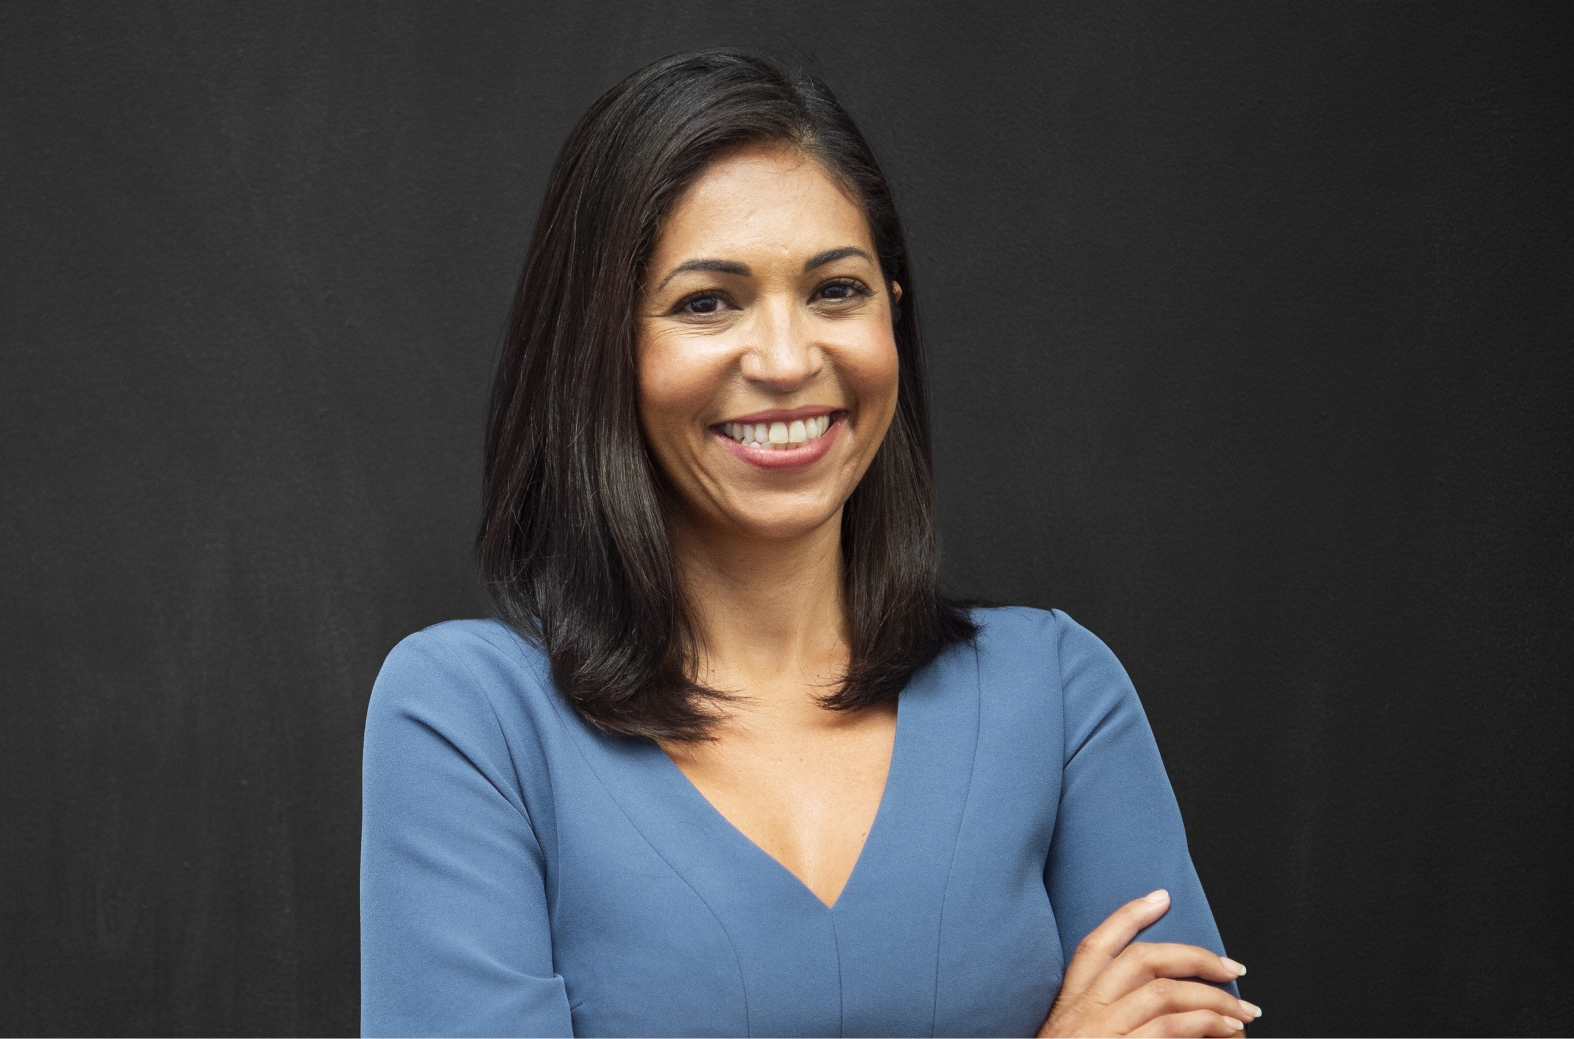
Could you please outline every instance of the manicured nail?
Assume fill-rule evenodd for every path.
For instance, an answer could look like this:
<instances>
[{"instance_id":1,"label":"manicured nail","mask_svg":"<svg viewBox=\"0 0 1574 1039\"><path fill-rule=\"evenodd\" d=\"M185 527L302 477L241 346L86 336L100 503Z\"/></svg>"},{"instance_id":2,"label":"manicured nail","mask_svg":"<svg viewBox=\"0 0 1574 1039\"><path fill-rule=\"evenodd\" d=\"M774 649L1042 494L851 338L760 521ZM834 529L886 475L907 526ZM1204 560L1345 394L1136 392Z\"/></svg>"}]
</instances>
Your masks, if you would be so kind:
<instances>
[{"instance_id":1,"label":"manicured nail","mask_svg":"<svg viewBox=\"0 0 1574 1039\"><path fill-rule=\"evenodd\" d=\"M1163 889L1158 889L1145 896L1145 901L1156 903L1161 903L1167 901L1169 897L1168 892Z\"/></svg>"},{"instance_id":2,"label":"manicured nail","mask_svg":"<svg viewBox=\"0 0 1574 1039\"><path fill-rule=\"evenodd\" d=\"M1221 957L1221 962L1225 968L1235 973L1237 977L1242 976L1247 972L1247 968L1242 964L1227 957Z\"/></svg>"},{"instance_id":3,"label":"manicured nail","mask_svg":"<svg viewBox=\"0 0 1574 1039\"><path fill-rule=\"evenodd\" d=\"M1224 1021L1228 1027L1237 1032L1244 1031L1244 1023L1228 1016L1224 1016Z\"/></svg>"},{"instance_id":4,"label":"manicured nail","mask_svg":"<svg viewBox=\"0 0 1574 1039\"><path fill-rule=\"evenodd\" d=\"M1254 1020L1262 1015L1262 1010L1258 1007L1244 1000L1239 1000L1240 1005L1250 1016Z\"/></svg>"}]
</instances>

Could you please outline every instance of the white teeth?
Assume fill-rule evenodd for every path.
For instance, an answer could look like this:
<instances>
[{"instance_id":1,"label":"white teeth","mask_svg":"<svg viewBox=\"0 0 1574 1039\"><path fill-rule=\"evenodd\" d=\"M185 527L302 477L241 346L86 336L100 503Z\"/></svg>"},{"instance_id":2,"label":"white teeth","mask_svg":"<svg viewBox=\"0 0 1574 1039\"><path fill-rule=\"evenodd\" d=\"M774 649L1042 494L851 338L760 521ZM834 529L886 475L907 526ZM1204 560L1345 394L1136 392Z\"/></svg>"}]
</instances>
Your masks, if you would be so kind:
<instances>
[{"instance_id":1,"label":"white teeth","mask_svg":"<svg viewBox=\"0 0 1574 1039\"><path fill-rule=\"evenodd\" d=\"M784 449L811 441L825 434L831 424L831 416L827 414L803 420L795 420L790 423L782 422L749 424L732 422L722 424L721 429L725 435L745 445L775 449Z\"/></svg>"}]
</instances>

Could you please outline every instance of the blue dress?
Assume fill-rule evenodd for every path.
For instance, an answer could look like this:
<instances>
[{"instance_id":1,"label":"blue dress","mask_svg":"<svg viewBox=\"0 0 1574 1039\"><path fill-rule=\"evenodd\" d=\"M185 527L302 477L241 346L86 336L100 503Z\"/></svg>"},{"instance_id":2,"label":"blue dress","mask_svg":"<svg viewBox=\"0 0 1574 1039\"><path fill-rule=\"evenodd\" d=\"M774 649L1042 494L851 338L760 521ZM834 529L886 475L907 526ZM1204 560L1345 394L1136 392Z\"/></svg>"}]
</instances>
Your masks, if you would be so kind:
<instances>
[{"instance_id":1,"label":"blue dress","mask_svg":"<svg viewBox=\"0 0 1574 1039\"><path fill-rule=\"evenodd\" d=\"M367 1035L1032 1035L1044 1020L1078 940L1121 904L1162 886L1173 896L1170 911L1140 937L1224 949L1188 853L1181 817L1136 692L1110 649L1064 613L1013 608L976 611L977 644L953 647L916 675L900 696L893 757L875 822L843 892L831 908L719 814L656 744L604 735L583 722L554 689L545 656L497 621L449 621L407 638L391 652L374 686L365 735L361 878L362 1030Z\"/></svg>"}]
</instances>

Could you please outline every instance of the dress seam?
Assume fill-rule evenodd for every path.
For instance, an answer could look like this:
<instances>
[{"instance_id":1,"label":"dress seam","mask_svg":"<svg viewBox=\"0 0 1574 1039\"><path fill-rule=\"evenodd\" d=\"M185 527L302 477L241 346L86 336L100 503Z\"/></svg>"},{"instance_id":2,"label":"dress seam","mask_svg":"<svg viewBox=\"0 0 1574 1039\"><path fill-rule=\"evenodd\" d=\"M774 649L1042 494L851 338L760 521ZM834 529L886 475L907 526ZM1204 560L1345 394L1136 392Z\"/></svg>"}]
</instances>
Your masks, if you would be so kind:
<instances>
[{"instance_id":1,"label":"dress seam","mask_svg":"<svg viewBox=\"0 0 1574 1039\"><path fill-rule=\"evenodd\" d=\"M502 645L490 638L485 631L474 631L475 637L500 652L517 660L522 668L536 679L550 699L555 693L549 671L545 672L534 663L529 654L517 654L518 647L534 648L510 626L502 625L513 641L514 645ZM556 795L554 783L549 766L542 769L548 788L548 800L553 805L554 819L553 829L554 843L553 863L562 863L561 830L556 821ZM555 921L559 914L561 898L561 885L557 880L555 869L548 882L552 892L549 910L549 920ZM514 766L516 778L520 776L517 761L514 757L512 745L507 742L507 729L503 729L506 744L509 750L511 762ZM489 694L485 694L485 686L476 678L477 683L481 686L501 729L501 718ZM543 742L538 731L537 740L541 745L543 766L548 761ZM524 791L521 787L521 801L524 801ZM455 657L460 659L468 669L468 665L455 653ZM540 847L540 837L537 833L537 842Z\"/></svg>"},{"instance_id":2,"label":"dress seam","mask_svg":"<svg viewBox=\"0 0 1574 1039\"><path fill-rule=\"evenodd\" d=\"M467 660L444 641L423 630L419 634L427 637L463 668L489 708L502 739L516 780L519 784L519 797L523 815L542 859L543 881L550 894L548 901L548 918L550 928L559 916L561 894L557 864L561 862L561 842L560 829L553 822L554 853L550 860L525 800L524 784L514 749L495 703L486 685L474 671ZM550 770L543 769L546 778L548 800L555 805L555 795ZM505 649L478 631L474 636L500 652ZM522 661L523 666L540 680L540 673L529 667L529 661ZM556 967L556 959L554 954L554 971Z\"/></svg>"},{"instance_id":3,"label":"dress seam","mask_svg":"<svg viewBox=\"0 0 1574 1039\"><path fill-rule=\"evenodd\" d=\"M725 923L710 903L681 870L676 867L648 837L629 815L625 807L607 786L605 779L590 760L577 733L570 732L570 739L591 773L623 817L646 844L690 890L712 916L728 942L733 954L744 1005L746 1035L753 1036L747 985L736 943ZM554 712L562 716L563 706L551 697Z\"/></svg>"},{"instance_id":4,"label":"dress seam","mask_svg":"<svg viewBox=\"0 0 1574 1039\"><path fill-rule=\"evenodd\" d=\"M487 706L509 758L509 765L518 781L519 775L517 762L498 713L485 686L463 658L442 641L423 631L416 634L441 649L444 653L460 666ZM498 791L516 812L521 815L529 827L533 840L542 852L539 838L527 806L523 802L523 788L518 791L521 803L515 806L502 789Z\"/></svg>"},{"instance_id":5,"label":"dress seam","mask_svg":"<svg viewBox=\"0 0 1574 1039\"><path fill-rule=\"evenodd\" d=\"M976 641L973 647L975 662L975 702L974 747L970 762L968 781L957 823L957 831L954 837L952 858L948 865L937 930L935 953L935 972L933 989L930 1036L936 1036L941 957L940 952L943 940L946 912L954 869L961 846L961 831L965 823L971 796L971 786L975 776L982 723L982 697L981 654Z\"/></svg>"},{"instance_id":6,"label":"dress seam","mask_svg":"<svg viewBox=\"0 0 1574 1039\"><path fill-rule=\"evenodd\" d=\"M1064 773L1069 761L1069 730L1066 714L1065 680L1064 676L1062 644L1064 640L1064 627L1059 616L1055 616L1057 635L1054 647L1059 700L1062 717L1062 767L1061 792L1062 799L1064 794ZM1059 811L1057 806L1057 826Z\"/></svg>"},{"instance_id":7,"label":"dress seam","mask_svg":"<svg viewBox=\"0 0 1574 1039\"><path fill-rule=\"evenodd\" d=\"M839 934L834 913L829 916L833 939L833 948L836 954L838 989L838 1036L845 1036L845 1006L844 983L840 955Z\"/></svg>"}]
</instances>

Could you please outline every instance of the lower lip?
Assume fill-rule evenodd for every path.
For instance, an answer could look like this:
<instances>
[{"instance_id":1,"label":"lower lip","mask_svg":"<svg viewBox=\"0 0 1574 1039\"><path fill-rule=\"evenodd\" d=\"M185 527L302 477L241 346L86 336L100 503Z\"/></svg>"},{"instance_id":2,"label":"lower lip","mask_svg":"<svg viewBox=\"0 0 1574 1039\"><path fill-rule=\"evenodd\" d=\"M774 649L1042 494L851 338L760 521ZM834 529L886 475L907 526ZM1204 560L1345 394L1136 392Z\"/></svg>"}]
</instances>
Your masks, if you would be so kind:
<instances>
[{"instance_id":1,"label":"lower lip","mask_svg":"<svg viewBox=\"0 0 1574 1039\"><path fill-rule=\"evenodd\" d=\"M830 449L832 441L839 433L846 420L846 413L837 414L826 432L817 438L797 446L782 449L747 446L716 430L710 430L738 459L758 468L769 469L799 468L811 465L826 455Z\"/></svg>"}]
</instances>

